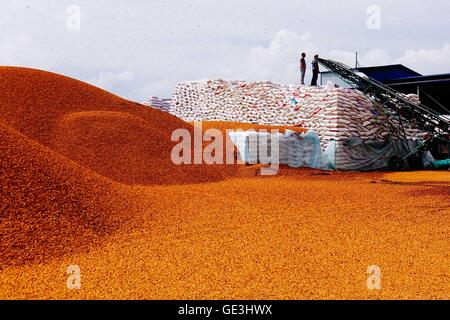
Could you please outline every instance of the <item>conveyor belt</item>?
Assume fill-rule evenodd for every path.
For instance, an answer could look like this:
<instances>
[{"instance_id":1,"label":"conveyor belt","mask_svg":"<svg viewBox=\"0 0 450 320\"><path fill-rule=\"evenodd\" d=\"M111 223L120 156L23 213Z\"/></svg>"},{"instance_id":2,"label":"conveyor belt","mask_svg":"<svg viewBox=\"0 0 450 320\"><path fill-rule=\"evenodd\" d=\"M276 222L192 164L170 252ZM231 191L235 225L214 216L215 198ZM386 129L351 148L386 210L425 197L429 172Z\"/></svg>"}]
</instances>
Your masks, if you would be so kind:
<instances>
[{"instance_id":1,"label":"conveyor belt","mask_svg":"<svg viewBox=\"0 0 450 320\"><path fill-rule=\"evenodd\" d=\"M344 81L357 88L378 102L377 104L385 109L389 110L390 114L399 120L404 119L408 121L410 125L433 135L449 135L450 121L442 115L422 104L418 104L410 101L403 95L399 92L369 77L363 77L349 67L342 63L331 60L319 59L319 63L329 70L333 72Z\"/></svg>"}]
</instances>

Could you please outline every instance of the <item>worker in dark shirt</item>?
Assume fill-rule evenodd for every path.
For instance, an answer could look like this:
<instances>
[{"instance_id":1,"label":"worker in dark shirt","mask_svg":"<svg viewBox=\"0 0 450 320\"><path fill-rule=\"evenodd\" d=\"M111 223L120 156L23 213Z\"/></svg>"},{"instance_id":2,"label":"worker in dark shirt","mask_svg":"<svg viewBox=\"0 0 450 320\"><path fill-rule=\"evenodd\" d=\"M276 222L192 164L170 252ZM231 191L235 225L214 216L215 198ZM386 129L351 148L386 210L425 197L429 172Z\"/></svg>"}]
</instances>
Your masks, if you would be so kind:
<instances>
[{"instance_id":1,"label":"worker in dark shirt","mask_svg":"<svg viewBox=\"0 0 450 320\"><path fill-rule=\"evenodd\" d=\"M312 69L313 75L312 79L311 86L317 86L317 83L320 70L319 69L319 64L318 60L319 56L317 55L315 55L312 64Z\"/></svg>"},{"instance_id":2,"label":"worker in dark shirt","mask_svg":"<svg viewBox=\"0 0 450 320\"><path fill-rule=\"evenodd\" d=\"M305 85L305 81L306 67L307 69L306 63L306 59L305 61L306 54L302 52L300 62L301 80L301 85Z\"/></svg>"}]
</instances>

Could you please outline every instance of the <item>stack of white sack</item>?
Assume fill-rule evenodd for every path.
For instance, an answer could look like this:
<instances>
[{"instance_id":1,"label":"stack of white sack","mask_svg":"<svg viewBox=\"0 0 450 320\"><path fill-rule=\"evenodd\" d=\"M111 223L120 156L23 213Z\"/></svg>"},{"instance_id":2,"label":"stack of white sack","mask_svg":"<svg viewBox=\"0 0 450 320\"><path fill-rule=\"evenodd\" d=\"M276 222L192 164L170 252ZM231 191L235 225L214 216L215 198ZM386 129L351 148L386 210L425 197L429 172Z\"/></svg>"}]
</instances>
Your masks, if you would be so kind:
<instances>
[{"instance_id":1,"label":"stack of white sack","mask_svg":"<svg viewBox=\"0 0 450 320\"><path fill-rule=\"evenodd\" d=\"M325 149L331 140L344 141L357 137L365 141L376 141L385 140L389 135L389 128L385 116L375 109L370 99L358 90L331 87L311 87L275 84L269 81L246 82L242 81L208 80L184 82L178 84L173 93L172 107L169 111L176 116L187 121L228 121L254 123L268 125L283 125L296 126L314 130L320 138L322 148ZM416 129L406 126L406 132L408 139L415 140L423 138L423 133ZM418 97L410 94L407 98L413 100Z\"/></svg>"},{"instance_id":2,"label":"stack of white sack","mask_svg":"<svg viewBox=\"0 0 450 320\"><path fill-rule=\"evenodd\" d=\"M171 103L171 99L160 99L157 97L153 96L141 104L148 106L149 106L162 111L166 112L170 112L171 108L172 108Z\"/></svg>"},{"instance_id":3,"label":"stack of white sack","mask_svg":"<svg viewBox=\"0 0 450 320\"><path fill-rule=\"evenodd\" d=\"M408 94L406 95L402 95L408 100L412 102L412 103L419 104L421 103L419 96L415 94Z\"/></svg>"}]
</instances>

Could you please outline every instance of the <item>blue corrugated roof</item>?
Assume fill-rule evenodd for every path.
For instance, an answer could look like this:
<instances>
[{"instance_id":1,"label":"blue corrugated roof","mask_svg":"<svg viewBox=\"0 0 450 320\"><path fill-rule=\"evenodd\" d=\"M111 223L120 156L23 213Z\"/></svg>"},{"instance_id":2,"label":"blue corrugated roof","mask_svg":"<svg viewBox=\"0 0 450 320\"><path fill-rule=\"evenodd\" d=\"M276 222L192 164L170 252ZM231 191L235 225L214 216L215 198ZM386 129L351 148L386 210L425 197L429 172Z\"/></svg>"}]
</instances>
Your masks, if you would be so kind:
<instances>
[{"instance_id":1,"label":"blue corrugated roof","mask_svg":"<svg viewBox=\"0 0 450 320\"><path fill-rule=\"evenodd\" d=\"M448 74L440 74L432 75L420 76L401 78L389 79L389 80L385 82L389 84L404 83L422 83L426 82L430 83L435 82L446 82L450 81L450 73L446 73Z\"/></svg>"},{"instance_id":2,"label":"blue corrugated roof","mask_svg":"<svg viewBox=\"0 0 450 320\"><path fill-rule=\"evenodd\" d=\"M358 71L363 73L370 77L379 81L384 82L391 79L398 79L405 78L423 76L415 71L400 64L395 65L391 65L370 67L363 67L357 68Z\"/></svg>"},{"instance_id":3,"label":"blue corrugated roof","mask_svg":"<svg viewBox=\"0 0 450 320\"><path fill-rule=\"evenodd\" d=\"M363 73L372 78L378 81L383 82L392 79L397 79L422 76L421 74L415 71L400 64L394 64L396 65L391 65L368 67L360 67L356 69L352 69ZM325 74L333 72L322 72Z\"/></svg>"}]
</instances>

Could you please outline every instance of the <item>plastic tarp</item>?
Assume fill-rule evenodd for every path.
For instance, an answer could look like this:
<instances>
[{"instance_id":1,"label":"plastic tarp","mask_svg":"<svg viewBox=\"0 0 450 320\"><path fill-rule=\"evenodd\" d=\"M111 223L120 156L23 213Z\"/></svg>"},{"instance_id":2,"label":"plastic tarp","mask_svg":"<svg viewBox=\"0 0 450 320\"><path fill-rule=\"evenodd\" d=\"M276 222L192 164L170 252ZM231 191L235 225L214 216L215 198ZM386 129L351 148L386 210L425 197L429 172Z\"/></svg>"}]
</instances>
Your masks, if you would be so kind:
<instances>
[{"instance_id":1,"label":"plastic tarp","mask_svg":"<svg viewBox=\"0 0 450 320\"><path fill-rule=\"evenodd\" d=\"M239 132L233 132L229 133L230 140L235 144L239 153L239 158L246 163L254 164L261 163L268 163L272 154L272 161L274 158L278 159L278 164L286 165L297 168L304 167L323 169L323 155L320 143L320 138L315 132L310 130L306 133L297 133L292 131L288 131L284 134L259 133L255 131ZM273 140L276 136L278 148L272 148Z\"/></svg>"},{"instance_id":2,"label":"plastic tarp","mask_svg":"<svg viewBox=\"0 0 450 320\"><path fill-rule=\"evenodd\" d=\"M303 134L299 133L290 133L288 132L284 139L287 139L288 157L288 161L287 165L291 167L297 168L304 167L322 169L323 167L322 161L323 155L319 136L313 131L311 130Z\"/></svg>"},{"instance_id":3,"label":"plastic tarp","mask_svg":"<svg viewBox=\"0 0 450 320\"><path fill-rule=\"evenodd\" d=\"M336 142L335 157L335 167L337 170L350 171L367 171L382 170L389 167L389 160L394 156L398 156L402 157L407 155L405 151L401 152L398 150L405 150L401 141L364 141L358 138L354 138L347 141L340 141ZM418 146L422 141L411 141L413 140L407 142L411 150Z\"/></svg>"},{"instance_id":4,"label":"plastic tarp","mask_svg":"<svg viewBox=\"0 0 450 320\"><path fill-rule=\"evenodd\" d=\"M251 134L256 132L254 130L253 132L247 131L238 131L234 132L229 132L228 135L231 141L235 145L238 152L239 161L240 160L246 163L249 163L249 158L248 149L246 144L247 142L247 137Z\"/></svg>"},{"instance_id":5,"label":"plastic tarp","mask_svg":"<svg viewBox=\"0 0 450 320\"><path fill-rule=\"evenodd\" d=\"M333 140L329 142L329 143L323 154L322 159L322 169L331 170L336 170L336 148L337 144L335 140Z\"/></svg>"},{"instance_id":6,"label":"plastic tarp","mask_svg":"<svg viewBox=\"0 0 450 320\"><path fill-rule=\"evenodd\" d=\"M445 169L450 168L450 159L447 159L443 160L435 161L432 163L432 167L435 169Z\"/></svg>"},{"instance_id":7,"label":"plastic tarp","mask_svg":"<svg viewBox=\"0 0 450 320\"><path fill-rule=\"evenodd\" d=\"M345 141L339 141L331 140L328 144L326 149L322 151L319 136L311 130L304 134L286 131L286 134L277 134L279 148L277 157L279 164L286 165L296 168L306 167L327 170L358 171L367 171L382 170L388 168L391 157L396 156L406 156L405 151L399 154L399 150L404 150L402 142L396 141L364 141L359 138L355 138ZM229 133L230 139L236 146L239 152L240 159L246 163L254 164L261 163L268 163L268 158L271 152L275 152L271 147L271 139L272 135L268 133L259 133L255 131L249 131L245 132L239 132ZM418 146L422 141L410 141L408 143L411 150Z\"/></svg>"},{"instance_id":8,"label":"plastic tarp","mask_svg":"<svg viewBox=\"0 0 450 320\"><path fill-rule=\"evenodd\" d=\"M435 158L433 156L430 151L427 151L423 153L422 160L424 167L429 169L432 168L433 168L433 163L435 162Z\"/></svg>"}]
</instances>

